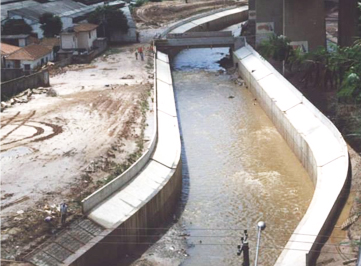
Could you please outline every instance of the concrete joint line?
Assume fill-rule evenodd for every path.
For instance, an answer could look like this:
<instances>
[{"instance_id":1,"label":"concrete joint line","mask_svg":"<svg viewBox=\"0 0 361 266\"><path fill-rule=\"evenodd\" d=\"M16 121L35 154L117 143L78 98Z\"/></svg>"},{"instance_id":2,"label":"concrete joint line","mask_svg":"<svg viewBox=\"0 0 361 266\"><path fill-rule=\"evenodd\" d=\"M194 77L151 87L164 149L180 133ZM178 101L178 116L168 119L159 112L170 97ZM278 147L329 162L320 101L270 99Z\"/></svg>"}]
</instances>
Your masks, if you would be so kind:
<instances>
[{"instance_id":1,"label":"concrete joint line","mask_svg":"<svg viewBox=\"0 0 361 266\"><path fill-rule=\"evenodd\" d=\"M162 81L162 82L167 84L168 85L174 86L173 85L172 83L169 83L159 78L157 78L157 80Z\"/></svg>"},{"instance_id":2,"label":"concrete joint line","mask_svg":"<svg viewBox=\"0 0 361 266\"><path fill-rule=\"evenodd\" d=\"M131 207L136 208L136 207L125 201L121 199L120 200Z\"/></svg>"},{"instance_id":3,"label":"concrete joint line","mask_svg":"<svg viewBox=\"0 0 361 266\"><path fill-rule=\"evenodd\" d=\"M337 157L326 163L320 166L317 167L323 167L330 163L331 163L336 160L342 157L346 157L344 155L340 155L342 156Z\"/></svg>"},{"instance_id":4,"label":"concrete joint line","mask_svg":"<svg viewBox=\"0 0 361 266\"><path fill-rule=\"evenodd\" d=\"M82 230L86 232L94 237L97 235L94 235L94 234L83 227L81 225L77 224L76 226Z\"/></svg>"},{"instance_id":5,"label":"concrete joint line","mask_svg":"<svg viewBox=\"0 0 361 266\"><path fill-rule=\"evenodd\" d=\"M55 241L52 243L54 243L60 246L71 253L73 254L76 252L74 252L61 244Z\"/></svg>"},{"instance_id":6,"label":"concrete joint line","mask_svg":"<svg viewBox=\"0 0 361 266\"><path fill-rule=\"evenodd\" d=\"M243 58L238 59L241 61L250 56L251 55L253 54L251 53L249 54Z\"/></svg>"},{"instance_id":7,"label":"concrete joint line","mask_svg":"<svg viewBox=\"0 0 361 266\"><path fill-rule=\"evenodd\" d=\"M158 60L165 63L169 65L169 62L164 61L161 59L157 58L156 60ZM154 72L156 72L155 70Z\"/></svg>"},{"instance_id":8,"label":"concrete joint line","mask_svg":"<svg viewBox=\"0 0 361 266\"><path fill-rule=\"evenodd\" d=\"M170 169L177 169L174 167L170 167L158 161L153 158L150 159Z\"/></svg>"},{"instance_id":9,"label":"concrete joint line","mask_svg":"<svg viewBox=\"0 0 361 266\"><path fill-rule=\"evenodd\" d=\"M85 243L79 239L75 236L74 236L68 232L67 234L72 238L82 244L84 245L87 243Z\"/></svg>"},{"instance_id":10,"label":"concrete joint line","mask_svg":"<svg viewBox=\"0 0 361 266\"><path fill-rule=\"evenodd\" d=\"M273 74L274 73L269 73L269 74L255 81L259 81ZM255 72L255 71L254 70L254 72ZM253 73L253 72L252 71L252 73Z\"/></svg>"},{"instance_id":11,"label":"concrete joint line","mask_svg":"<svg viewBox=\"0 0 361 266\"><path fill-rule=\"evenodd\" d=\"M293 108L303 103L301 102L298 103L284 111L282 112L286 114L286 112L287 112Z\"/></svg>"},{"instance_id":12,"label":"concrete joint line","mask_svg":"<svg viewBox=\"0 0 361 266\"><path fill-rule=\"evenodd\" d=\"M163 111L164 110L157 109L158 112L161 112L172 117L177 117L177 115L172 115L168 113Z\"/></svg>"},{"instance_id":13,"label":"concrete joint line","mask_svg":"<svg viewBox=\"0 0 361 266\"><path fill-rule=\"evenodd\" d=\"M40 251L46 254L51 257L57 261L61 263L63 263L63 261L61 261L49 253L44 250Z\"/></svg>"}]
</instances>

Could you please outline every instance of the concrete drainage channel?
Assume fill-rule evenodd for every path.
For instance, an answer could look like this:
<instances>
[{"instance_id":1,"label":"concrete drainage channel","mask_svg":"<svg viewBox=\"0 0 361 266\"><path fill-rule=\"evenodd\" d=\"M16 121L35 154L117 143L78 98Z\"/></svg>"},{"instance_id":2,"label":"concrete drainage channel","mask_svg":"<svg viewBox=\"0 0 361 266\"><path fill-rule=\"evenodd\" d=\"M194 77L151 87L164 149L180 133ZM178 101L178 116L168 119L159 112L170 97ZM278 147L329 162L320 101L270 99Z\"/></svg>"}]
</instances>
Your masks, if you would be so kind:
<instances>
[{"instance_id":1,"label":"concrete drainage channel","mask_svg":"<svg viewBox=\"0 0 361 266\"><path fill-rule=\"evenodd\" d=\"M131 168L111 182L82 201L84 213L98 225L88 220L83 224L94 224L92 237L84 240L83 244L64 247L65 251L54 260L53 249L35 251L28 260L38 265L57 265L63 263L67 265L106 265L116 262L118 258L134 248L141 240L140 236L149 233L149 228L154 228L170 217L181 191L180 139L168 55L156 51L155 62L155 88L156 132L146 152ZM324 232L329 229L340 205L343 192L348 183L349 167L349 160L346 143L334 125L297 90L251 48L247 45L234 52L234 59L238 64L239 71L250 89L295 154L308 172L315 185L315 191L310 207L278 259L276 265L306 265L306 261L312 265L316 258ZM181 22L175 25L164 33L184 33L190 31L218 30L240 21L236 19L247 17L248 7L242 7ZM58 238L52 241L61 245L65 242ZM88 231L80 225L79 230ZM44 258L52 258L41 260L40 251ZM75 228L74 235L79 231Z\"/></svg>"}]
</instances>

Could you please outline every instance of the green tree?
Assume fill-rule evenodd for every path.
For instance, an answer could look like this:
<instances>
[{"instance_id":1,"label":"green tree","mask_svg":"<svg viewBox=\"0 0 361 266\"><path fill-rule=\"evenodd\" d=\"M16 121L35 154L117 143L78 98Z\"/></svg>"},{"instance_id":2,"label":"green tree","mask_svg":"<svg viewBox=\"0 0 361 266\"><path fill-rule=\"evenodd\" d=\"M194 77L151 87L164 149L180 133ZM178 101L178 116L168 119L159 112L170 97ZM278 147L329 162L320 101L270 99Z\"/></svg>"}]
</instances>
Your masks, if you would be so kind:
<instances>
[{"instance_id":1,"label":"green tree","mask_svg":"<svg viewBox=\"0 0 361 266\"><path fill-rule=\"evenodd\" d=\"M101 6L103 7L98 7L94 12L90 13L87 19L89 23L98 24L98 25L102 24L104 26L99 28L103 29L102 35L105 36L109 37L111 33L118 31L125 33L128 31L129 27L127 23L127 19L123 12L119 9L115 9L109 6Z\"/></svg>"},{"instance_id":2,"label":"green tree","mask_svg":"<svg viewBox=\"0 0 361 266\"><path fill-rule=\"evenodd\" d=\"M55 35L59 35L59 34L62 29L62 22L59 16L54 16L54 14L46 12L47 13L45 13L39 17L39 21L42 25L41 24L41 28L45 37L54 37Z\"/></svg>"},{"instance_id":3,"label":"green tree","mask_svg":"<svg viewBox=\"0 0 361 266\"><path fill-rule=\"evenodd\" d=\"M10 19L3 25L1 34L3 35L7 35L26 34L30 34L32 31L32 27L26 23L23 19Z\"/></svg>"}]
</instances>

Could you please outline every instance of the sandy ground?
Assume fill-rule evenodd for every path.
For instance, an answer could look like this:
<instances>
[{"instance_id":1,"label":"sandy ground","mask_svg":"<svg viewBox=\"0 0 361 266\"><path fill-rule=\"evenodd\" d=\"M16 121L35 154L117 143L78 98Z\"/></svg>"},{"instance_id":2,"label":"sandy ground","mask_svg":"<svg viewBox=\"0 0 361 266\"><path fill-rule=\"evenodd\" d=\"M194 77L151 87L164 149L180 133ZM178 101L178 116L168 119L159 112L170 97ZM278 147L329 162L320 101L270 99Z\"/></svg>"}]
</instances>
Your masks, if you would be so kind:
<instances>
[{"instance_id":1,"label":"sandy ground","mask_svg":"<svg viewBox=\"0 0 361 266\"><path fill-rule=\"evenodd\" d=\"M152 57L146 57L145 61L135 60L132 46L111 49L88 65L72 65L63 69L61 74L53 76L50 81L52 88L57 92L57 97L48 97L44 94L31 95L32 99L27 103L15 104L1 113L1 127L0 131L1 147L1 216L2 258L14 258L16 247L20 250L23 245L44 233L43 220L47 215L57 216L57 206L64 200L69 203L69 211L73 214L80 214L79 201L96 188L105 183L105 179L118 167L125 167L141 155L143 146L149 139L152 129L145 130L145 125L151 125L152 110L147 111L151 105L151 89L153 66L147 63L152 63Z\"/></svg>"}]
</instances>

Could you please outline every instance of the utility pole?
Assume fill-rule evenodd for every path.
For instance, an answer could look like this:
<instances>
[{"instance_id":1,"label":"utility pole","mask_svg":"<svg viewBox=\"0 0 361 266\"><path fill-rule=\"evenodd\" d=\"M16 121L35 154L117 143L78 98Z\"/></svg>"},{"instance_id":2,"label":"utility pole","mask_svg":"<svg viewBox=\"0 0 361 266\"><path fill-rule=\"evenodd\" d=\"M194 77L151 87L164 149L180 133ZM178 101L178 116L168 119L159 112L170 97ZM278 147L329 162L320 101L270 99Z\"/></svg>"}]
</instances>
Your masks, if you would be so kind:
<instances>
[{"instance_id":1,"label":"utility pole","mask_svg":"<svg viewBox=\"0 0 361 266\"><path fill-rule=\"evenodd\" d=\"M265 222L261 221L260 222L259 221L257 225L258 227L258 231L257 244L256 251L255 262L255 266L257 266L258 261L259 245L260 245L261 231L263 231L266 227L266 226Z\"/></svg>"},{"instance_id":2,"label":"utility pole","mask_svg":"<svg viewBox=\"0 0 361 266\"><path fill-rule=\"evenodd\" d=\"M243 252L243 262L242 266L250 266L249 257L249 250L248 239L248 235L247 230L244 230L244 237L241 237L241 245L238 245L237 248L238 248L237 255L240 256Z\"/></svg>"}]
</instances>

